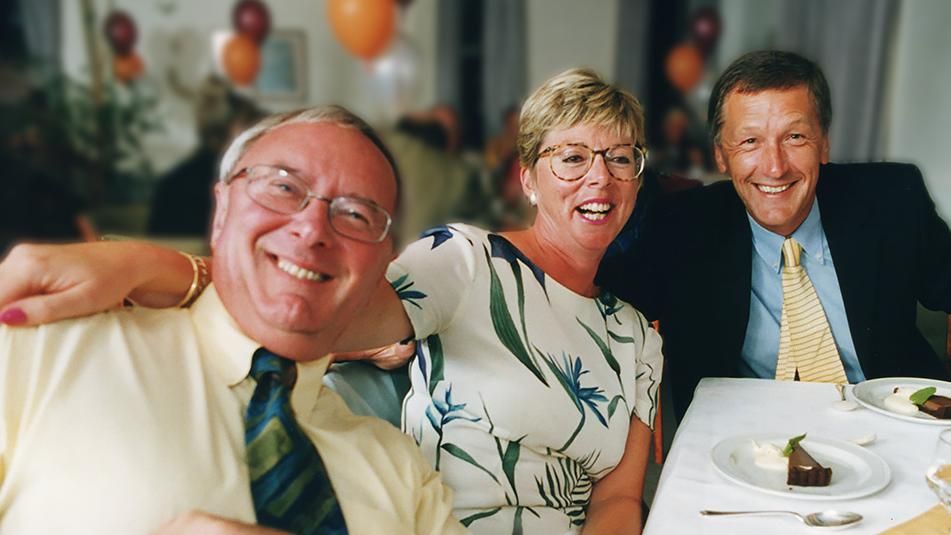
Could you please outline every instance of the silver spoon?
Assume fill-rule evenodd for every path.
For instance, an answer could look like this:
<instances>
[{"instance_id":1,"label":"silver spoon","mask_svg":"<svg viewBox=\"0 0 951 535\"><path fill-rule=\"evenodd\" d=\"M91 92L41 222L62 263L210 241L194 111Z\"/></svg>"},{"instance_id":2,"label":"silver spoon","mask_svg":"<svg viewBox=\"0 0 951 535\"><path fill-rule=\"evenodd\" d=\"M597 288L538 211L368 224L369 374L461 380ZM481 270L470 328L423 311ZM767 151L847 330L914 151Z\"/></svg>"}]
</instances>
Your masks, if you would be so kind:
<instances>
[{"instance_id":1,"label":"silver spoon","mask_svg":"<svg viewBox=\"0 0 951 535\"><path fill-rule=\"evenodd\" d=\"M756 516L779 515L787 515L796 517L806 525L812 527L837 528L842 528L854 525L858 523L863 519L862 515L851 512L834 510L830 510L803 515L792 511L771 510L763 511L721 511L701 510L700 514L704 516Z\"/></svg>"}]
</instances>

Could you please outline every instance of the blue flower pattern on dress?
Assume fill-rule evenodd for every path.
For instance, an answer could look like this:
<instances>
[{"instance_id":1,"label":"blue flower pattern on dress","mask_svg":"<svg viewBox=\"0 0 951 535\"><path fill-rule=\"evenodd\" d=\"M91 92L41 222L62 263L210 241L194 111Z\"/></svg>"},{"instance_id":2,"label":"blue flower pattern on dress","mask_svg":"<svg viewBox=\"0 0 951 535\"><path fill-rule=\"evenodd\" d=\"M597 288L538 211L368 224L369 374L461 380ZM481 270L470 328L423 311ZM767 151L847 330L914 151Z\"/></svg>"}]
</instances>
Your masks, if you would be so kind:
<instances>
[{"instance_id":1,"label":"blue flower pattern on dress","mask_svg":"<svg viewBox=\"0 0 951 535\"><path fill-rule=\"evenodd\" d=\"M414 284L413 280L408 280L409 275L404 275L390 283L396 292L400 300L405 301L419 308L421 308L417 301L426 297L426 294L420 291L412 289L411 288Z\"/></svg>"},{"instance_id":2,"label":"blue flower pattern on dress","mask_svg":"<svg viewBox=\"0 0 951 535\"><path fill-rule=\"evenodd\" d=\"M433 237L433 241L430 249L435 249L445 242L452 238L453 236L451 227L447 226L436 226L421 233L420 238L424 238Z\"/></svg>"},{"instance_id":3,"label":"blue flower pattern on dress","mask_svg":"<svg viewBox=\"0 0 951 535\"><path fill-rule=\"evenodd\" d=\"M574 404L580 415L580 421L567 440L557 451L563 452L568 449L584 426L586 419L585 406L594 414L602 425L607 427L608 423L598 408L598 404L609 401L603 394L604 390L599 387L582 387L581 382L581 376L589 372L583 369L581 359L562 355L562 360L560 364L550 357L545 359L549 367Z\"/></svg>"},{"instance_id":4,"label":"blue flower pattern on dress","mask_svg":"<svg viewBox=\"0 0 951 535\"><path fill-rule=\"evenodd\" d=\"M457 446L442 444L443 427L456 419L461 419L471 422L480 422L481 417L467 415L464 411L467 403L457 404L452 401L452 383L446 383L442 398L436 395L432 396L432 404L426 409L426 416L433 428L439 436L437 446L436 469L439 469L440 451L445 449L455 456L462 458L482 468L467 452Z\"/></svg>"}]
</instances>

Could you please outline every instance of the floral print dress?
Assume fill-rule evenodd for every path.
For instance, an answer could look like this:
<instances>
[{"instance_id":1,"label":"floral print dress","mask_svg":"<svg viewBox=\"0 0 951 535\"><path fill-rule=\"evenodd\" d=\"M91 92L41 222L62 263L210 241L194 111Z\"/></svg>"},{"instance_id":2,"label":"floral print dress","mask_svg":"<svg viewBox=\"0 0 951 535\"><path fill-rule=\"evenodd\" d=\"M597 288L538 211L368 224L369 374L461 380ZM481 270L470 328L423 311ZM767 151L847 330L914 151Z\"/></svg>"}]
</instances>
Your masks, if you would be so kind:
<instances>
[{"instance_id":1,"label":"floral print dress","mask_svg":"<svg viewBox=\"0 0 951 535\"><path fill-rule=\"evenodd\" d=\"M410 366L411 387L402 407L402 424L454 492L455 515L474 533L519 533L556 534L577 532L583 524L593 484L616 466L623 454L632 414L651 427L656 411L656 398L662 370L661 339L633 307L606 294L593 298L577 295L546 275L503 237L468 225L453 225L430 230L392 263L387 276L401 298L418 338L416 355Z\"/></svg>"}]
</instances>

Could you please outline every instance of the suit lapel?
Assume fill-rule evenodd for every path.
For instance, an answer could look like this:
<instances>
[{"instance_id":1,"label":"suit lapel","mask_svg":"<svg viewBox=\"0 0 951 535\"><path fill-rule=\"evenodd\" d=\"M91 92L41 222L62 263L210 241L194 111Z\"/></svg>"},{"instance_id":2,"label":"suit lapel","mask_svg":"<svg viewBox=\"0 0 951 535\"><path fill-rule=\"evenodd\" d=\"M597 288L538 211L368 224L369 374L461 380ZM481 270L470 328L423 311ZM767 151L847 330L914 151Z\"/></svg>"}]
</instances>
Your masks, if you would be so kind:
<instances>
[{"instance_id":1,"label":"suit lapel","mask_svg":"<svg viewBox=\"0 0 951 535\"><path fill-rule=\"evenodd\" d=\"M853 177L845 175L833 164L822 166L817 187L817 195L824 231L830 247L855 349L863 369L869 369L865 359L869 353L870 340L868 335L876 300L878 273L878 262L871 261L879 256L880 244L864 203L858 197L860 185L851 183L859 181L863 177Z\"/></svg>"},{"instance_id":2,"label":"suit lapel","mask_svg":"<svg viewBox=\"0 0 951 535\"><path fill-rule=\"evenodd\" d=\"M751 291L752 261L752 237L745 207L731 185L723 200L724 228L723 240L719 248L715 280L719 283L714 299L721 305L715 308L725 314L719 319L723 340L721 357L731 376L738 374L738 366L748 323Z\"/></svg>"}]
</instances>

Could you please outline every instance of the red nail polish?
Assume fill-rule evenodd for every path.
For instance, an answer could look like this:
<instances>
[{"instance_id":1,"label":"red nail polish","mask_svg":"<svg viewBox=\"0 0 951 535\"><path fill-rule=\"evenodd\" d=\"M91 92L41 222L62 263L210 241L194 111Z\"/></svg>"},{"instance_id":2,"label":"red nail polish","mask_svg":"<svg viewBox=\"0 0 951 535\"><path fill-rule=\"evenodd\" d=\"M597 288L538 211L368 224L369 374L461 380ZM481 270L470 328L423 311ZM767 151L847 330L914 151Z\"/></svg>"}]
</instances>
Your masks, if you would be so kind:
<instances>
[{"instance_id":1,"label":"red nail polish","mask_svg":"<svg viewBox=\"0 0 951 535\"><path fill-rule=\"evenodd\" d=\"M27 319L25 312L19 308L11 308L0 314L0 322L9 325L19 325L25 323Z\"/></svg>"}]
</instances>

